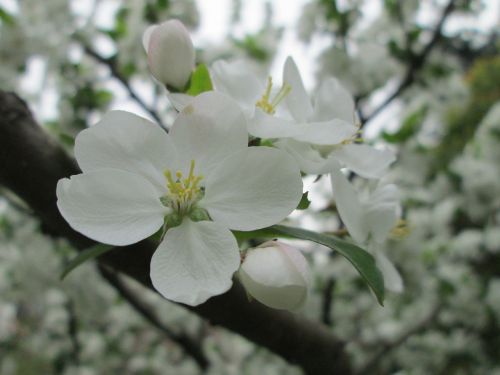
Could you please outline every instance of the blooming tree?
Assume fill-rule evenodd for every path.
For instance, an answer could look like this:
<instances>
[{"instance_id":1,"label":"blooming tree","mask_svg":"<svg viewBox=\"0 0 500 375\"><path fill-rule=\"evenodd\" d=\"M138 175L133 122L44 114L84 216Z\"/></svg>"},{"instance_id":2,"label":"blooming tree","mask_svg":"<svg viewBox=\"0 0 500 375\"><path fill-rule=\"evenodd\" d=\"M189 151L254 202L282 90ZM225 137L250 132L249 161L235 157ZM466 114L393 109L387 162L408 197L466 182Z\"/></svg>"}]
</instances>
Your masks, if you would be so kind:
<instances>
[{"instance_id":1,"label":"blooming tree","mask_svg":"<svg viewBox=\"0 0 500 375\"><path fill-rule=\"evenodd\" d=\"M349 2L312 0L305 5L298 24L298 36L306 44L321 38L323 49L315 62L317 85L312 91L303 75L307 64L296 56L285 57L279 78L270 65L284 30L275 24L270 3L260 31L210 46L191 38L199 18L193 1L122 2L117 6L102 0L82 10L76 1L0 6L0 43L2 89L14 90L28 100L34 115L16 94L0 91L0 289L7 298L0 303L0 373L106 374L111 373L297 373L318 374L417 373L494 373L500 369L498 350L500 311L498 304L499 184L498 156L499 128L497 33L487 28L467 34L463 26L447 30L448 21L463 22L482 14L476 2ZM231 30L241 24L243 3L235 2ZM44 72L37 90L26 84L37 68ZM98 16L111 11L114 26L99 25Z\"/></svg>"}]
</instances>

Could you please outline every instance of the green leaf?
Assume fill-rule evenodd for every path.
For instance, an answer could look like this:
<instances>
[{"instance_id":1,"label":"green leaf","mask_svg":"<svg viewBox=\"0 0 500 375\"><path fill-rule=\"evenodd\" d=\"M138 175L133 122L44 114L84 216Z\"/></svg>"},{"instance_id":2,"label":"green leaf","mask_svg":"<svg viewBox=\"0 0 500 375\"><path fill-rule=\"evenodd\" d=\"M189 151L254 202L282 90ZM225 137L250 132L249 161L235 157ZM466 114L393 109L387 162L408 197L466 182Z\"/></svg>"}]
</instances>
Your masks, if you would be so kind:
<instances>
[{"instance_id":1,"label":"green leaf","mask_svg":"<svg viewBox=\"0 0 500 375\"><path fill-rule=\"evenodd\" d=\"M113 99L113 93L110 91L102 89L94 91L94 102L96 107L99 108L103 108L107 106Z\"/></svg>"},{"instance_id":2,"label":"green leaf","mask_svg":"<svg viewBox=\"0 0 500 375\"><path fill-rule=\"evenodd\" d=\"M272 238L281 237L298 239L311 241L326 246L344 256L356 269L374 293L380 305L383 306L384 296L384 284L383 275L377 267L373 256L366 251L354 244L337 238L336 237L298 228L294 228L281 225L275 225L270 227L250 232L232 232L239 241L254 238Z\"/></svg>"},{"instance_id":3,"label":"green leaf","mask_svg":"<svg viewBox=\"0 0 500 375\"><path fill-rule=\"evenodd\" d=\"M115 246L104 244L98 244L86 249L81 252L67 264L60 276L60 280L62 280L71 272L76 268L87 261L94 259L113 249Z\"/></svg>"},{"instance_id":4,"label":"green leaf","mask_svg":"<svg viewBox=\"0 0 500 375\"><path fill-rule=\"evenodd\" d=\"M396 59L402 62L405 62L408 58L408 51L407 51L400 46L396 40L392 39L387 44L390 55L392 56Z\"/></svg>"},{"instance_id":5,"label":"green leaf","mask_svg":"<svg viewBox=\"0 0 500 375\"><path fill-rule=\"evenodd\" d=\"M273 230L273 227L269 227L261 229L252 231L232 231L233 235L237 238L238 243L249 240L259 238L275 238L279 237L290 238L295 238L291 236L286 236L278 233Z\"/></svg>"},{"instance_id":6,"label":"green leaf","mask_svg":"<svg viewBox=\"0 0 500 375\"><path fill-rule=\"evenodd\" d=\"M160 23L163 19L162 13L169 8L170 4L170 0L157 0L155 1L148 1L145 5L143 13L144 17L147 22L153 24Z\"/></svg>"},{"instance_id":7,"label":"green leaf","mask_svg":"<svg viewBox=\"0 0 500 375\"><path fill-rule=\"evenodd\" d=\"M58 132L59 139L62 143L68 146L74 147L75 143L75 138L72 136L68 134L61 132L59 134Z\"/></svg>"},{"instance_id":8,"label":"green leaf","mask_svg":"<svg viewBox=\"0 0 500 375\"><path fill-rule=\"evenodd\" d=\"M269 57L269 52L265 48L265 47L260 44L258 38L259 34L254 35L246 35L242 40L236 39L232 41L237 47L243 49L251 57L259 61L266 61Z\"/></svg>"},{"instance_id":9,"label":"green leaf","mask_svg":"<svg viewBox=\"0 0 500 375\"><path fill-rule=\"evenodd\" d=\"M383 132L382 136L385 141L391 143L401 143L406 141L410 138L417 133L426 117L427 113L427 107L423 106L405 118L401 126L397 132L391 133Z\"/></svg>"},{"instance_id":10,"label":"green leaf","mask_svg":"<svg viewBox=\"0 0 500 375\"><path fill-rule=\"evenodd\" d=\"M384 0L384 7L387 12L392 18L396 19L399 17L400 9L399 10L400 7L398 1L399 0Z\"/></svg>"},{"instance_id":11,"label":"green leaf","mask_svg":"<svg viewBox=\"0 0 500 375\"><path fill-rule=\"evenodd\" d=\"M308 208L309 207L311 202L308 198L308 192L304 192L306 193L303 193L302 197L296 209L300 210L304 210Z\"/></svg>"},{"instance_id":12,"label":"green leaf","mask_svg":"<svg viewBox=\"0 0 500 375\"><path fill-rule=\"evenodd\" d=\"M157 0L156 2L159 10L163 10L168 8L170 4L170 1L168 0Z\"/></svg>"},{"instance_id":13,"label":"green leaf","mask_svg":"<svg viewBox=\"0 0 500 375\"><path fill-rule=\"evenodd\" d=\"M188 88L185 93L192 96L195 96L204 92L213 90L213 88L209 72L205 64L201 64L197 66L197 67L193 73L192 73Z\"/></svg>"},{"instance_id":14,"label":"green leaf","mask_svg":"<svg viewBox=\"0 0 500 375\"><path fill-rule=\"evenodd\" d=\"M11 26L15 24L15 18L4 9L0 7L0 21L4 22L7 25Z\"/></svg>"},{"instance_id":15,"label":"green leaf","mask_svg":"<svg viewBox=\"0 0 500 375\"><path fill-rule=\"evenodd\" d=\"M422 31L422 29L418 26L414 26L412 29L407 32L407 35L410 43L415 43L418 39L419 38Z\"/></svg>"},{"instance_id":16,"label":"green leaf","mask_svg":"<svg viewBox=\"0 0 500 375\"><path fill-rule=\"evenodd\" d=\"M128 79L130 78L136 73L137 69L136 65L132 62L128 62L120 66L120 73L123 74L124 77Z\"/></svg>"},{"instance_id":17,"label":"green leaf","mask_svg":"<svg viewBox=\"0 0 500 375\"><path fill-rule=\"evenodd\" d=\"M128 18L130 11L128 8L124 7L119 9L116 15L114 29L108 31L107 34L115 41L121 39L127 35L128 31Z\"/></svg>"}]
</instances>

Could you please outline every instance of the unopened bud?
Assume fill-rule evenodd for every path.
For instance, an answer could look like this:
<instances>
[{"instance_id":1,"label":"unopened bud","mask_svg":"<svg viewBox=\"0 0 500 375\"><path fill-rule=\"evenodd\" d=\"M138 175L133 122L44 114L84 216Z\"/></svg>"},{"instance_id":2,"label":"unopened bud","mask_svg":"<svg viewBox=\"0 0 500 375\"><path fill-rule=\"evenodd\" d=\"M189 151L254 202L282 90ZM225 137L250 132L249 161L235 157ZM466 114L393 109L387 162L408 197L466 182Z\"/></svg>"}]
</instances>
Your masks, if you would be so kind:
<instances>
[{"instance_id":1,"label":"unopened bud","mask_svg":"<svg viewBox=\"0 0 500 375\"><path fill-rule=\"evenodd\" d=\"M303 305L307 297L309 281L310 281L309 270L307 262L303 255L296 249L288 245L275 241L269 241L256 248L248 250L239 272L239 277L247 292L255 299L267 306L278 309L295 310Z\"/></svg>"},{"instance_id":2,"label":"unopened bud","mask_svg":"<svg viewBox=\"0 0 500 375\"><path fill-rule=\"evenodd\" d=\"M186 28L180 21L174 19L162 23L162 24L150 26L144 33L143 38L143 44L148 56L148 64L151 72L154 77L165 85L181 90L185 87L195 66L195 51L189 34Z\"/></svg>"}]
</instances>

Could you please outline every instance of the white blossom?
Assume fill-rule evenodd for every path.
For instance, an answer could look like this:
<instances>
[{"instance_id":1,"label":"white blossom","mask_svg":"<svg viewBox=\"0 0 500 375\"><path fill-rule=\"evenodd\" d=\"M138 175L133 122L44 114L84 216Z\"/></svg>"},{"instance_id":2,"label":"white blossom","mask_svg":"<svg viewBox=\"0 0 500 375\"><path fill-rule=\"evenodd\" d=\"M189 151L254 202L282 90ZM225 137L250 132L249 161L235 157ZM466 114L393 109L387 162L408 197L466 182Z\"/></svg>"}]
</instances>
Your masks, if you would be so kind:
<instances>
[{"instance_id":1,"label":"white blossom","mask_svg":"<svg viewBox=\"0 0 500 375\"><path fill-rule=\"evenodd\" d=\"M398 271L382 251L382 246L388 238L391 231L397 223L401 209L399 203L399 193L396 186L391 184L379 186L365 197L359 194L349 182L340 169L336 167L331 174L331 181L337 209L349 233L356 243L363 245L368 244L368 249L372 251L383 274L386 288L396 292L403 291L403 282Z\"/></svg>"},{"instance_id":2,"label":"white blossom","mask_svg":"<svg viewBox=\"0 0 500 375\"><path fill-rule=\"evenodd\" d=\"M295 248L286 244L276 241L269 241L259 246L248 250L239 272L239 276L241 281L250 295L260 302L272 308L280 309L295 310L303 305L306 301L310 280L309 268L306 260L302 254Z\"/></svg>"},{"instance_id":3,"label":"white blossom","mask_svg":"<svg viewBox=\"0 0 500 375\"><path fill-rule=\"evenodd\" d=\"M156 79L166 85L171 86L177 89L182 89L187 83L194 68L195 60L195 53L192 41L188 32L184 25L178 20L173 19L158 25L153 25L146 29L143 36L143 44L148 56L148 64L152 74Z\"/></svg>"},{"instance_id":4,"label":"white blossom","mask_svg":"<svg viewBox=\"0 0 500 375\"><path fill-rule=\"evenodd\" d=\"M266 147L247 147L247 136L244 117L236 104L222 95L212 92L199 95L178 117L168 135L153 123L127 112L111 111L96 125L81 132L76 138L75 155L83 173L59 181L57 188L58 206L63 216L74 229L99 242L120 246L135 243L155 233L165 224L169 228L151 261L151 278L154 286L165 298L192 305L200 304L212 296L223 293L230 288L232 275L239 266L239 253L236 241L230 230L249 231L275 224L286 217L298 205L302 192L302 179L292 158L282 151Z\"/></svg>"}]
</instances>

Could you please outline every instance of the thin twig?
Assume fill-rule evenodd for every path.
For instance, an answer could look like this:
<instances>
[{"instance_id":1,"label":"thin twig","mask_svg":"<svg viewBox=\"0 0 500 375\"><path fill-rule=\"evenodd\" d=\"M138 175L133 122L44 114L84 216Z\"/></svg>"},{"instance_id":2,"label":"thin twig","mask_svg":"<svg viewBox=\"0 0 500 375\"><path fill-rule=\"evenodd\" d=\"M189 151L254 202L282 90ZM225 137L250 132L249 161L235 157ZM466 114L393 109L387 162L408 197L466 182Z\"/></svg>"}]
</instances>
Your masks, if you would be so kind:
<instances>
[{"instance_id":1,"label":"thin twig","mask_svg":"<svg viewBox=\"0 0 500 375\"><path fill-rule=\"evenodd\" d=\"M363 126L375 117L395 99L401 95L404 91L412 85L415 80L417 74L424 65L427 58L434 47L442 36L442 30L444 23L455 7L455 0L450 0L446 7L444 8L443 12L430 40L420 53L415 55L409 60L409 64L404 77L394 92L390 95L376 108L367 116L360 118L361 126Z\"/></svg>"},{"instance_id":2,"label":"thin twig","mask_svg":"<svg viewBox=\"0 0 500 375\"><path fill-rule=\"evenodd\" d=\"M160 331L170 340L176 343L183 348L186 353L193 358L202 371L206 370L210 365L208 360L204 354L200 345L192 340L190 337L183 333L177 333L173 331L168 327L164 325L156 315L152 308L139 298L123 281L117 274L100 265L99 266L99 271L104 279L119 293L121 297L129 303L133 309L143 317L147 321Z\"/></svg>"},{"instance_id":3,"label":"thin twig","mask_svg":"<svg viewBox=\"0 0 500 375\"><path fill-rule=\"evenodd\" d=\"M16 198L13 194L8 191L4 189L0 189L0 197L4 199L10 207L11 207L15 210L23 214L30 216L34 216L34 212L27 206L21 201L17 199Z\"/></svg>"},{"instance_id":4,"label":"thin twig","mask_svg":"<svg viewBox=\"0 0 500 375\"><path fill-rule=\"evenodd\" d=\"M156 110L148 105L131 86L127 79L125 77L119 70L115 60L108 58L102 56L90 46L86 43L80 38L77 38L81 43L85 53L92 58L103 65L107 66L112 76L118 81L119 81L126 90L131 98L142 107L145 111L151 115L160 127L167 131L167 129L160 116Z\"/></svg>"},{"instance_id":5,"label":"thin twig","mask_svg":"<svg viewBox=\"0 0 500 375\"><path fill-rule=\"evenodd\" d=\"M387 353L403 344L406 340L415 334L419 333L435 321L441 309L441 304L437 304L426 317L417 324L401 334L398 338L388 343L381 345L382 346L378 353L374 355L371 359L366 362L356 374L362 375L366 375L374 373L373 369L379 362Z\"/></svg>"}]
</instances>

